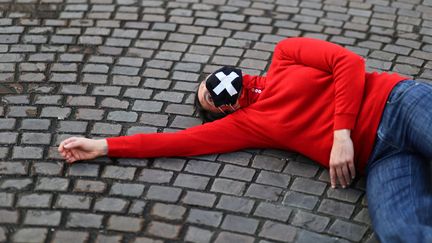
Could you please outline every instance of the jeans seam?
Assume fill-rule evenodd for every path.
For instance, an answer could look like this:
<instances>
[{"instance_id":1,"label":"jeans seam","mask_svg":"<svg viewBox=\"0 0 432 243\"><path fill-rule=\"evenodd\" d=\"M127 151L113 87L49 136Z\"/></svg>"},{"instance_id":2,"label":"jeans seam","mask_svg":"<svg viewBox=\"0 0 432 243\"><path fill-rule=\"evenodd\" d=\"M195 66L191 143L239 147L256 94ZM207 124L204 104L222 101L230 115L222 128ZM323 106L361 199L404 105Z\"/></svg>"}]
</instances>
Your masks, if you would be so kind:
<instances>
[{"instance_id":1,"label":"jeans seam","mask_svg":"<svg viewBox=\"0 0 432 243\"><path fill-rule=\"evenodd\" d=\"M415 198L413 194L414 193L413 191L415 190L411 190L413 183L413 178L412 173L413 175L412 167L411 163L408 164L409 168L410 176L409 175L410 180L409 178L409 183L410 199L409 199L411 206L412 204L416 211L415 203L413 202L413 198ZM415 218L417 222L418 223L419 223L419 219L418 219L417 215L414 216L416 216Z\"/></svg>"},{"instance_id":2,"label":"jeans seam","mask_svg":"<svg viewBox=\"0 0 432 243\"><path fill-rule=\"evenodd\" d=\"M423 85L427 88L431 90L432 90L432 84L424 82L417 82L422 85Z\"/></svg>"},{"instance_id":3,"label":"jeans seam","mask_svg":"<svg viewBox=\"0 0 432 243\"><path fill-rule=\"evenodd\" d=\"M400 93L398 97L395 98L397 99L390 101L389 99L386 103L389 105L393 105L397 103L402 100L402 99L407 93L407 92L416 86L420 84L419 82L416 82L412 85L407 87Z\"/></svg>"},{"instance_id":4,"label":"jeans seam","mask_svg":"<svg viewBox=\"0 0 432 243\"><path fill-rule=\"evenodd\" d=\"M402 147L396 145L391 142L387 141L387 140L378 130L377 136L378 134L378 137L381 141L387 145L391 146L392 147L397 150L401 150L404 148L400 148Z\"/></svg>"},{"instance_id":5,"label":"jeans seam","mask_svg":"<svg viewBox=\"0 0 432 243\"><path fill-rule=\"evenodd\" d=\"M423 94L422 96L418 97L418 99L414 102L410 105L412 106L416 106L420 101L421 103L422 99L428 94ZM406 144L404 147L404 149L408 150L409 152L413 152L415 151L410 144ZM411 124L413 119L417 119L414 117L409 115L407 123L410 124ZM431 90L432 90L432 86L428 85L424 85L427 87ZM417 130L417 127L413 126L412 129ZM421 84L423 83L418 83Z\"/></svg>"},{"instance_id":6,"label":"jeans seam","mask_svg":"<svg viewBox=\"0 0 432 243\"><path fill-rule=\"evenodd\" d=\"M383 157L379 157L378 159L375 158L376 156L375 152L376 154L375 148L372 152L370 159L367 164L366 174L377 164L379 164L380 160L381 160L389 156L393 156L393 154L390 154ZM392 147L393 150L397 153L404 151L401 148L390 143L383 139L381 134L378 131L377 134L377 139L375 143L374 147L379 146L379 144L380 142L385 144L386 145Z\"/></svg>"}]
</instances>

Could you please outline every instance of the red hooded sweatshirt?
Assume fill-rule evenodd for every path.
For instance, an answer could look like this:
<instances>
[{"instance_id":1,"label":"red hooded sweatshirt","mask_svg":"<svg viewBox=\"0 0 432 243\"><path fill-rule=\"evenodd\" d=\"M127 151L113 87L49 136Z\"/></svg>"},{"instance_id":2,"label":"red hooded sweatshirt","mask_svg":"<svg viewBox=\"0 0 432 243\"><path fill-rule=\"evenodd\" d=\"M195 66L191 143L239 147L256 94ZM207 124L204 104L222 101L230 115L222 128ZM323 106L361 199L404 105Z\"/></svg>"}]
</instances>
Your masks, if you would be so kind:
<instances>
[{"instance_id":1,"label":"red hooded sweatshirt","mask_svg":"<svg viewBox=\"0 0 432 243\"><path fill-rule=\"evenodd\" d=\"M343 129L350 129L354 147L356 168L363 174L373 147L377 129L389 94L395 85L406 78L397 74L381 73L365 73L365 67L363 58L341 46L320 40L305 38L288 38L278 43L274 51L272 62L266 77L243 75L243 90L239 101L242 108L222 119L174 133L156 133L108 138L108 157L138 157L193 156L214 153L230 152L246 148L275 148L298 152L328 168L331 150L333 143L334 130Z\"/></svg>"}]
</instances>

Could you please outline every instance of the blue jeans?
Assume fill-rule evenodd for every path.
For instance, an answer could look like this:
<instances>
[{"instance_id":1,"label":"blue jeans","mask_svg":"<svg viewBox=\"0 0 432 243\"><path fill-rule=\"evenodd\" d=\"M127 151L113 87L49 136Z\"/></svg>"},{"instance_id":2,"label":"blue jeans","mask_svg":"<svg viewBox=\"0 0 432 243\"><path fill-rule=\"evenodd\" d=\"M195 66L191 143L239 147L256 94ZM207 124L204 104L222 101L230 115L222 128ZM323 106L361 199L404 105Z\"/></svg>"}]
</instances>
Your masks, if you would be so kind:
<instances>
[{"instance_id":1,"label":"blue jeans","mask_svg":"<svg viewBox=\"0 0 432 243\"><path fill-rule=\"evenodd\" d=\"M369 212L375 232L381 242L432 242L432 201L430 164L432 160L432 86L428 84L407 80L396 85L389 97L378 128L376 142L367 166L367 193Z\"/></svg>"}]
</instances>

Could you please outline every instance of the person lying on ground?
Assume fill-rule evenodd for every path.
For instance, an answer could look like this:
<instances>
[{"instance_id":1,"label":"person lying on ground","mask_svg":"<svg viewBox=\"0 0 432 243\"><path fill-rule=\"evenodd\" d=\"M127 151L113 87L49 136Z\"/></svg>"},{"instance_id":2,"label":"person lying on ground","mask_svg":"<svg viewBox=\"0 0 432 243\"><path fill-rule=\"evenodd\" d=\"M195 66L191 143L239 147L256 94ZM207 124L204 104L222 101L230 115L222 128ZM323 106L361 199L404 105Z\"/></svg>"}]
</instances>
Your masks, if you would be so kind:
<instances>
[{"instance_id":1,"label":"person lying on ground","mask_svg":"<svg viewBox=\"0 0 432 243\"><path fill-rule=\"evenodd\" d=\"M140 158L199 155L230 152L248 148L273 148L299 152L329 169L331 187L335 188L338 182L345 189L358 174L367 174L367 189L368 207L374 229L381 242L432 242L432 195L427 189L428 163L432 158L432 85L415 81L395 73L366 73L364 58L342 47L326 41L308 38L287 38L276 44L271 64L266 76L250 76L233 67L224 67L211 74L200 83L195 102L199 114L207 122L202 125L171 133L140 134L102 139L91 139L74 137L64 140L59 147L60 154L70 163L80 160L92 159L100 156Z\"/></svg>"}]
</instances>

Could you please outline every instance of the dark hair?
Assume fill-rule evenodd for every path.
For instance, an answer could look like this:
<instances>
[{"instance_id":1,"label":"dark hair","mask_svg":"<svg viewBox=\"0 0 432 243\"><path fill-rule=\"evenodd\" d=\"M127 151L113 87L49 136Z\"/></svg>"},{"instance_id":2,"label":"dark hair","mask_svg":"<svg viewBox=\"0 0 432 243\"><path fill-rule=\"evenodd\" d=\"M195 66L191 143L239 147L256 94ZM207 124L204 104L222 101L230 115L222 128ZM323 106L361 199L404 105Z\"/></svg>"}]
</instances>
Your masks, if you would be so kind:
<instances>
[{"instance_id":1,"label":"dark hair","mask_svg":"<svg viewBox=\"0 0 432 243\"><path fill-rule=\"evenodd\" d=\"M226 116L228 114L222 113L215 113L207 110L203 108L199 100L198 95L199 85L198 88L195 94L195 98L194 103L196 110L199 116L204 122L204 123L209 122L211 122L222 118Z\"/></svg>"}]
</instances>

